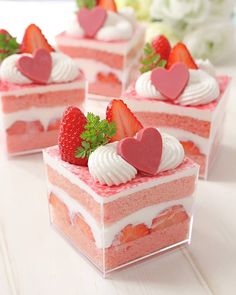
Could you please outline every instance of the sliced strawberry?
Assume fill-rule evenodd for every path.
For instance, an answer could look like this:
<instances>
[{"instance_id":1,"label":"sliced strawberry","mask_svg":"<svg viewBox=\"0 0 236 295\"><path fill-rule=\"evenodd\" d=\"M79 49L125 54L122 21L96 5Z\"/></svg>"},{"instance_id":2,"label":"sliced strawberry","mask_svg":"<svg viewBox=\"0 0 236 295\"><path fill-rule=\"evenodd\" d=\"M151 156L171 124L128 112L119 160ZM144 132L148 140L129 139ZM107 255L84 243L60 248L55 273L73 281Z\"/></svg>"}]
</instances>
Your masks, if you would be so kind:
<instances>
[{"instance_id":1,"label":"sliced strawberry","mask_svg":"<svg viewBox=\"0 0 236 295\"><path fill-rule=\"evenodd\" d=\"M42 132L44 131L44 127L43 126L39 120L35 121L28 121L30 122L24 121L17 121L10 126L6 131L8 135L15 135L32 134Z\"/></svg>"},{"instance_id":2,"label":"sliced strawberry","mask_svg":"<svg viewBox=\"0 0 236 295\"><path fill-rule=\"evenodd\" d=\"M119 84L121 83L117 77L112 73L105 74L103 73L98 73L97 78L100 82L108 83L111 84L109 83L113 84L111 83Z\"/></svg>"},{"instance_id":3,"label":"sliced strawberry","mask_svg":"<svg viewBox=\"0 0 236 295\"><path fill-rule=\"evenodd\" d=\"M61 119L55 119L51 121L50 122L47 128L47 131L50 131L59 130L60 127Z\"/></svg>"},{"instance_id":4,"label":"sliced strawberry","mask_svg":"<svg viewBox=\"0 0 236 295\"><path fill-rule=\"evenodd\" d=\"M153 218L151 231L155 231L162 230L175 224L177 224L183 222L188 219L188 216L182 205L176 205L165 210L154 219Z\"/></svg>"},{"instance_id":5,"label":"sliced strawberry","mask_svg":"<svg viewBox=\"0 0 236 295\"><path fill-rule=\"evenodd\" d=\"M117 237L117 240L122 244L130 242L136 240L145 236L149 234L150 232L148 228L145 224L139 224L134 226L130 224L131 225L128 225L121 231Z\"/></svg>"},{"instance_id":6,"label":"sliced strawberry","mask_svg":"<svg viewBox=\"0 0 236 295\"><path fill-rule=\"evenodd\" d=\"M25 32L21 46L21 51L24 53L32 53L37 49L43 48L49 51L50 52L54 51L53 47L49 44L47 40L43 34L40 28L34 24L30 24L26 29Z\"/></svg>"},{"instance_id":7,"label":"sliced strawberry","mask_svg":"<svg viewBox=\"0 0 236 295\"><path fill-rule=\"evenodd\" d=\"M81 146L82 140L80 136L84 130L84 127L87 122L86 118L79 108L71 106L65 110L60 127L59 142L59 147L62 160L63 160L72 164L83 166L86 166L88 159L86 158L77 158L75 157L77 149Z\"/></svg>"},{"instance_id":8,"label":"sliced strawberry","mask_svg":"<svg viewBox=\"0 0 236 295\"><path fill-rule=\"evenodd\" d=\"M156 53L160 55L161 59L163 59L167 61L170 53L171 51L171 46L167 38L163 35L160 35L153 39L152 43L152 47L154 48Z\"/></svg>"},{"instance_id":9,"label":"sliced strawberry","mask_svg":"<svg viewBox=\"0 0 236 295\"><path fill-rule=\"evenodd\" d=\"M84 234L85 235L91 240L94 241L94 238L91 230L89 226L84 220L81 215L77 214L76 214L73 220L75 225L79 226L80 229Z\"/></svg>"},{"instance_id":10,"label":"sliced strawberry","mask_svg":"<svg viewBox=\"0 0 236 295\"><path fill-rule=\"evenodd\" d=\"M177 62L181 62L185 64L189 69L198 69L198 68L186 46L182 43L177 43L172 49L169 56L167 66L166 65L167 69L168 69Z\"/></svg>"},{"instance_id":11,"label":"sliced strawberry","mask_svg":"<svg viewBox=\"0 0 236 295\"><path fill-rule=\"evenodd\" d=\"M141 124L135 116L127 106L122 100L113 100L108 106L107 108L106 115L108 122L114 122L116 127L116 133L111 140L112 141L118 141L126 137L133 137L137 132L143 128L142 124Z\"/></svg>"},{"instance_id":12,"label":"sliced strawberry","mask_svg":"<svg viewBox=\"0 0 236 295\"><path fill-rule=\"evenodd\" d=\"M102 7L106 10L113 11L113 12L117 12L117 8L116 4L114 0L98 0L98 5Z\"/></svg>"},{"instance_id":13,"label":"sliced strawberry","mask_svg":"<svg viewBox=\"0 0 236 295\"><path fill-rule=\"evenodd\" d=\"M65 223L69 225L71 224L71 221L68 208L67 207L63 202L52 193L50 193L49 198L49 202L53 208L54 215L56 215L58 219L62 220Z\"/></svg>"},{"instance_id":14,"label":"sliced strawberry","mask_svg":"<svg viewBox=\"0 0 236 295\"><path fill-rule=\"evenodd\" d=\"M186 152L187 153L193 155L197 155L201 154L200 150L199 149L193 142L189 141L181 141L182 146L183 144L184 149Z\"/></svg>"}]
</instances>

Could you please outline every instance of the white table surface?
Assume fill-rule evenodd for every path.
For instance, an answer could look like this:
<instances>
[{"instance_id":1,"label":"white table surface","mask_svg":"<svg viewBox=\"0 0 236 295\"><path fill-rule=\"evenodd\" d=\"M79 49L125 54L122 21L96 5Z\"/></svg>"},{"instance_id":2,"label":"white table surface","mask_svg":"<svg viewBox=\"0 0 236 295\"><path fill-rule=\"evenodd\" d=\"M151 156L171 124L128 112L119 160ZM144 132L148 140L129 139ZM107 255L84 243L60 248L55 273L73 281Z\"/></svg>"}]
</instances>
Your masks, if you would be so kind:
<instances>
[{"instance_id":1,"label":"white table surface","mask_svg":"<svg viewBox=\"0 0 236 295\"><path fill-rule=\"evenodd\" d=\"M27 295L79 295L95 294L124 295L128 294L143 295L155 295L159 294L170 295L203 295L207 294L222 295L236 295L236 102L234 94L236 90L236 82L233 80L231 95L227 110L225 132L220 151L212 172L208 181L199 181L192 242L189 248L183 248L114 274L111 279L105 280L72 249L49 225L46 191L45 173L42 161L42 155L38 154L0 161L0 295L16 294ZM30 3L25 12L26 4L16 7L16 2L0 1L0 27L10 28L13 33L22 34L24 27L33 20L44 28L45 34L53 40L53 35L63 29L67 20L65 16L74 9L73 3L56 3L57 16L52 20L52 11L55 11L55 4ZM218 71L227 73L236 78L236 60L229 60L226 65L219 66ZM44 5L49 5L47 10Z\"/></svg>"}]
</instances>

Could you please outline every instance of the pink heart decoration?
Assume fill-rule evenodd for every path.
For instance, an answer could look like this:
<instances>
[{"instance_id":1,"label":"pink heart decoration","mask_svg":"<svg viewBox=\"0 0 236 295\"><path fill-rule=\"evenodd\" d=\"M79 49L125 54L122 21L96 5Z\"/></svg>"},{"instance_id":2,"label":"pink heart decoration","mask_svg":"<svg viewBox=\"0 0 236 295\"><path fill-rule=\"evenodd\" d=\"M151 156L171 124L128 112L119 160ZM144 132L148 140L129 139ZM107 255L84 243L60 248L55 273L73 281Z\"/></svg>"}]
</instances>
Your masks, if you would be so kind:
<instances>
[{"instance_id":1,"label":"pink heart decoration","mask_svg":"<svg viewBox=\"0 0 236 295\"><path fill-rule=\"evenodd\" d=\"M120 156L139 171L147 174L154 175L157 173L160 164L162 153L162 139L161 135L158 130L152 127L148 127L143 129L138 132L136 138L125 138L118 143L117 147L117 151Z\"/></svg>"},{"instance_id":2,"label":"pink heart decoration","mask_svg":"<svg viewBox=\"0 0 236 295\"><path fill-rule=\"evenodd\" d=\"M101 7L96 7L91 10L84 8L80 9L77 15L78 21L80 25L83 29L85 33L86 36L92 38L95 36L98 31L103 25L106 20L107 16L107 11Z\"/></svg>"},{"instance_id":3,"label":"pink heart decoration","mask_svg":"<svg viewBox=\"0 0 236 295\"><path fill-rule=\"evenodd\" d=\"M189 78L189 71L186 65L180 62L175 64L168 70L165 69L160 67L153 70L151 74L151 81L152 83L155 87L161 94L169 99L174 100L178 98L181 94L185 88L188 82Z\"/></svg>"},{"instance_id":4,"label":"pink heart decoration","mask_svg":"<svg viewBox=\"0 0 236 295\"><path fill-rule=\"evenodd\" d=\"M39 49L34 52L34 53L32 57L28 56L24 56L20 57L16 64L17 67L20 72L25 76L34 82L41 84L46 84L48 81L51 73L52 67L52 59L50 53L45 49Z\"/></svg>"}]
</instances>

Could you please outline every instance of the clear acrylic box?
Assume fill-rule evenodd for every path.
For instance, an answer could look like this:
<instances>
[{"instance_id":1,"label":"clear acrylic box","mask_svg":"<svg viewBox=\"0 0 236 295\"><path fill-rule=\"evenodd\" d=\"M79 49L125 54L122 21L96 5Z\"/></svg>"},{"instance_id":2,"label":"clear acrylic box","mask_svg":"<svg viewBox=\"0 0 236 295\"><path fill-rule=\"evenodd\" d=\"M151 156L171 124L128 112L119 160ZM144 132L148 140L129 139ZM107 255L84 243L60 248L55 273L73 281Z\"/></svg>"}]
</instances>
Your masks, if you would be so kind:
<instances>
[{"instance_id":1,"label":"clear acrylic box","mask_svg":"<svg viewBox=\"0 0 236 295\"><path fill-rule=\"evenodd\" d=\"M72 165L61 160L57 146L44 150L44 161L46 166L48 182L48 198L51 224L81 254L86 257L106 278L108 273L155 255L159 254L183 244L190 243L191 236L195 195L199 166L187 158L179 167L170 171L163 172L156 176L150 177L138 175L135 179L125 184L110 187L96 183L92 180L87 167L83 167Z\"/></svg>"}]
</instances>

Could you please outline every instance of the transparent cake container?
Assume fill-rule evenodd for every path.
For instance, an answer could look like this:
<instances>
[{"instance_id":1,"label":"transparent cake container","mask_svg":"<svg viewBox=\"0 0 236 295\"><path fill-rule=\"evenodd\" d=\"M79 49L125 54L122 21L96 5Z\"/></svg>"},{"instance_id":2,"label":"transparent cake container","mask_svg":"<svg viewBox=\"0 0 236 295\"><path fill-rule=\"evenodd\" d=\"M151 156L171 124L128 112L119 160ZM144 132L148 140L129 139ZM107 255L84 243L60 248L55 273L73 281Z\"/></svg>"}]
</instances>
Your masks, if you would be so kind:
<instances>
[{"instance_id":1,"label":"transparent cake container","mask_svg":"<svg viewBox=\"0 0 236 295\"><path fill-rule=\"evenodd\" d=\"M171 171L163 172L153 178L139 175L133 180L126 184L110 187L98 184L92 180L87 167L80 167L61 161L57 146L44 150L44 159L47 171L48 185L48 198L51 224L76 250L90 261L105 277L113 271L134 263L184 244L190 243L191 237L196 186L198 175L199 166L187 158L179 167Z\"/></svg>"}]
</instances>

